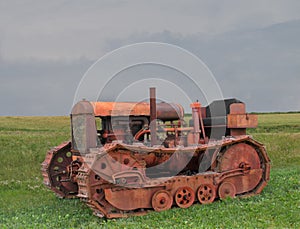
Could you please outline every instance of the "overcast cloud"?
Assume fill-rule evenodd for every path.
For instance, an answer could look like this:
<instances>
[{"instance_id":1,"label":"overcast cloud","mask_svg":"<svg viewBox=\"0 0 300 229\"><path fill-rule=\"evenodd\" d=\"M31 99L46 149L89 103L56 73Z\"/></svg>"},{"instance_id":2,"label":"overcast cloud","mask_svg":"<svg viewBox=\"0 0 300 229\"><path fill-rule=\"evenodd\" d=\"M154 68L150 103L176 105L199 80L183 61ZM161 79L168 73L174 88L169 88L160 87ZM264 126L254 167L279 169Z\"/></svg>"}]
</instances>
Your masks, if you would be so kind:
<instances>
[{"instance_id":1,"label":"overcast cloud","mask_svg":"<svg viewBox=\"0 0 300 229\"><path fill-rule=\"evenodd\" d=\"M199 1L146 1L142 0L114 1L109 0L79 1L74 0L58 1L8 1L0 0L0 115L65 115L69 113L76 88L82 76L92 63L108 52L125 45L137 42L152 41L164 42L177 45L186 49L198 56L208 65L219 83L225 97L237 97L246 102L249 111L281 111L300 110L300 97L299 93L300 79L300 1L280 1L276 0L256 1L219 1L215 0Z\"/></svg>"}]
</instances>

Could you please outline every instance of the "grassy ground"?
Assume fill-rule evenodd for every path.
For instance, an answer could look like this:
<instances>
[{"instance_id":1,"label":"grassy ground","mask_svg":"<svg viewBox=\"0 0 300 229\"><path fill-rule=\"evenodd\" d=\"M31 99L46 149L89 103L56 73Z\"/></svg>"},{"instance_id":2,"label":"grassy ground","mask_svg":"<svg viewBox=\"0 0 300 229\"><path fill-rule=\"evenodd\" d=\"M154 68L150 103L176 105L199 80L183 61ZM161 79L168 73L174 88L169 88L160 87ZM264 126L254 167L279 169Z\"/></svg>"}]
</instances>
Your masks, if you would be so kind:
<instances>
[{"instance_id":1,"label":"grassy ground","mask_svg":"<svg viewBox=\"0 0 300 229\"><path fill-rule=\"evenodd\" d=\"M69 117L0 117L0 154L1 158L0 175L0 228L90 228L94 227L115 228L254 228L300 228L300 114L261 114L259 117L260 127L249 131L255 138L265 144L272 162L271 180L260 196L243 199L237 199L215 202L209 205L201 205L197 204L187 209L174 208L168 211L159 213L154 212L142 217L132 217L127 219L105 220L93 216L89 208L78 200L67 200L59 199L42 185L42 179L40 169L40 164L44 159L46 151L53 146L57 145L63 141L68 140L70 136Z\"/></svg>"}]
</instances>

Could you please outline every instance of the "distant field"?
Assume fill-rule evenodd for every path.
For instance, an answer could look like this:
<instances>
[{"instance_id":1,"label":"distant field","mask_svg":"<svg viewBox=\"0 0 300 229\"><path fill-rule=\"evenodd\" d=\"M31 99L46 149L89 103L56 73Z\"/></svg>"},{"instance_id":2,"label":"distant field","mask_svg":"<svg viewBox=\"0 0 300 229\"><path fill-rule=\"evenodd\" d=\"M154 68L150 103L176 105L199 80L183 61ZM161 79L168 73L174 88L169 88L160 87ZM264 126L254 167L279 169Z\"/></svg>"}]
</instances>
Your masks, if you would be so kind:
<instances>
[{"instance_id":1,"label":"distant field","mask_svg":"<svg viewBox=\"0 0 300 229\"><path fill-rule=\"evenodd\" d=\"M47 150L70 138L69 117L0 117L0 154L1 158L0 175L0 228L90 228L98 226L113 228L300 228L300 113L291 113L289 114L259 114L259 127L248 132L256 139L264 143L272 161L271 180L260 196L243 199L237 199L222 201L217 201L209 205L203 205L197 204L187 209L174 208L168 211L158 213L154 212L142 217L134 217L126 219L103 220L92 215L91 210L78 200L74 199L70 200L59 199L51 192L43 186L40 169Z\"/></svg>"}]
</instances>

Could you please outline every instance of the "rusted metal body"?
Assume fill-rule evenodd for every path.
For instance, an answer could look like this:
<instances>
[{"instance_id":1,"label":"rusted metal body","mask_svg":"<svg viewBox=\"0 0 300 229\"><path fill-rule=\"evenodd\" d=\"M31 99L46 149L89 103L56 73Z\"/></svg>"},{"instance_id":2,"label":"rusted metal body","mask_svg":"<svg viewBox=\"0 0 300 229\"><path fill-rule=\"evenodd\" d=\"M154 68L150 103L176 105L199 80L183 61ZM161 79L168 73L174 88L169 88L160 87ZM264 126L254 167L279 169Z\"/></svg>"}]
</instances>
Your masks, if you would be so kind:
<instances>
[{"instance_id":1,"label":"rusted metal body","mask_svg":"<svg viewBox=\"0 0 300 229\"><path fill-rule=\"evenodd\" d=\"M206 107L201 107L200 103L196 102L191 105L192 111L192 120L189 127L184 122L183 108L179 104L155 103L155 90L151 89L150 103L122 103L81 101L73 107L71 116L72 132L72 141L64 143L48 152L42 166L44 183L60 197L79 197L91 208L97 216L111 218L126 217L134 215L143 215L152 210L157 211L169 210L173 205L182 208L188 208L194 203L208 204L217 199L239 196L244 197L259 194L267 184L270 174L270 160L263 145L245 133L247 128L253 128L257 126L257 116L245 113L245 104L235 99L214 102ZM96 119L101 119L101 125L96 125Z\"/></svg>"}]
</instances>

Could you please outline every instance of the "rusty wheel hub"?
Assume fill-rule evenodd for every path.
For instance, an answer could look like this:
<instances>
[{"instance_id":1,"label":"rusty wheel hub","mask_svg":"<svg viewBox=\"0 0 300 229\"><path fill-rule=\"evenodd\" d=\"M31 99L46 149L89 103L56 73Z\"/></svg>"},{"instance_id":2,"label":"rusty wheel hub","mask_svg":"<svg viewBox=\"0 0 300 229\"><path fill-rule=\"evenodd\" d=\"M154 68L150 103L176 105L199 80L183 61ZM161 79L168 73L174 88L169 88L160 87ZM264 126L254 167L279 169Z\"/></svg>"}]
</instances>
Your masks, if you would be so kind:
<instances>
[{"instance_id":1,"label":"rusty wheel hub","mask_svg":"<svg viewBox=\"0 0 300 229\"><path fill-rule=\"evenodd\" d=\"M195 199L195 194L192 188L188 187L181 187L176 191L175 196L175 201L177 205L181 208L186 208L190 207L193 203Z\"/></svg>"},{"instance_id":2,"label":"rusty wheel hub","mask_svg":"<svg viewBox=\"0 0 300 229\"><path fill-rule=\"evenodd\" d=\"M159 212L162 211L170 209L173 203L173 199L170 193L164 190L160 190L155 193L152 198L152 206L154 210Z\"/></svg>"},{"instance_id":3,"label":"rusty wheel hub","mask_svg":"<svg viewBox=\"0 0 300 229\"><path fill-rule=\"evenodd\" d=\"M223 199L230 197L230 198L234 198L236 194L236 189L234 185L230 182L223 182L219 187L218 193L220 198Z\"/></svg>"},{"instance_id":4,"label":"rusty wheel hub","mask_svg":"<svg viewBox=\"0 0 300 229\"><path fill-rule=\"evenodd\" d=\"M214 200L216 196L216 192L214 186L210 184L203 184L198 188L197 195L198 199L201 204L205 204L212 203Z\"/></svg>"}]
</instances>

